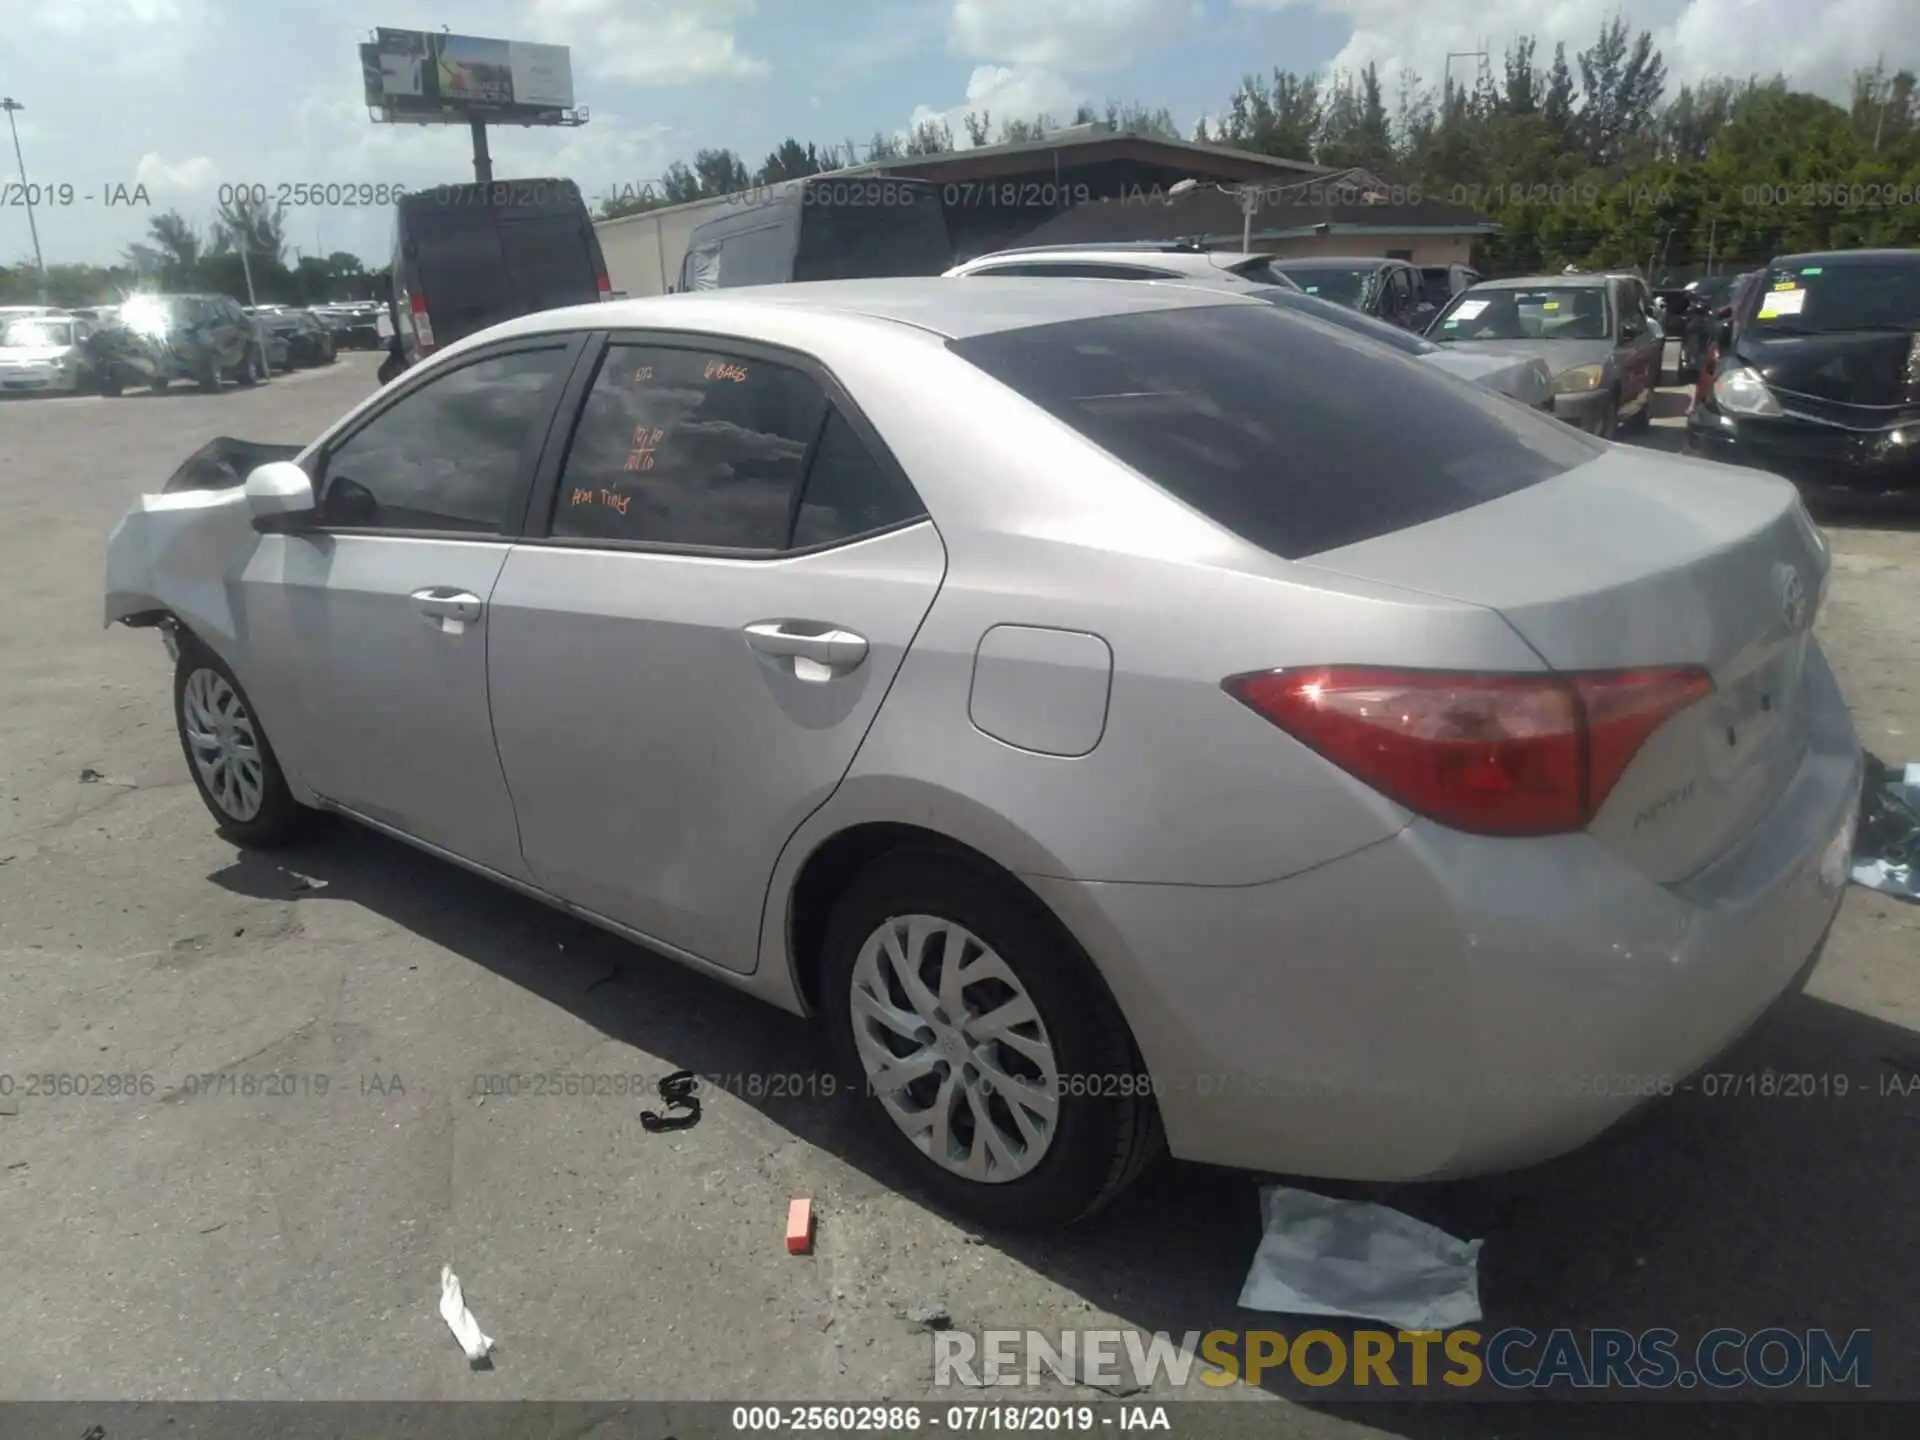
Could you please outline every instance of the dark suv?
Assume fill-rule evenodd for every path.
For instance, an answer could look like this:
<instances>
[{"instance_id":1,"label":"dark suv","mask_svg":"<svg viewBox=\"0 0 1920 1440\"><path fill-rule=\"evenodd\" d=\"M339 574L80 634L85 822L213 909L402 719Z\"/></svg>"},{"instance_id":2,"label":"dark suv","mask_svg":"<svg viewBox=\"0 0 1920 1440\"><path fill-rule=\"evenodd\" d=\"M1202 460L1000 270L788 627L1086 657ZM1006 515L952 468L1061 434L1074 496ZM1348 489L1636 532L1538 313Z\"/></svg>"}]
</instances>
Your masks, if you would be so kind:
<instances>
[{"instance_id":1,"label":"dark suv","mask_svg":"<svg viewBox=\"0 0 1920 1440\"><path fill-rule=\"evenodd\" d=\"M230 297L211 294L141 294L128 299L90 339L94 362L103 394L118 395L129 385L142 385L161 393L175 379L192 379L205 391L218 392L224 378L249 386L269 377L267 359L254 320Z\"/></svg>"},{"instance_id":2,"label":"dark suv","mask_svg":"<svg viewBox=\"0 0 1920 1440\"><path fill-rule=\"evenodd\" d=\"M1419 268L1406 261L1376 257L1273 257L1272 266L1307 293L1416 332L1423 331L1440 308L1428 294L1428 281Z\"/></svg>"}]
</instances>

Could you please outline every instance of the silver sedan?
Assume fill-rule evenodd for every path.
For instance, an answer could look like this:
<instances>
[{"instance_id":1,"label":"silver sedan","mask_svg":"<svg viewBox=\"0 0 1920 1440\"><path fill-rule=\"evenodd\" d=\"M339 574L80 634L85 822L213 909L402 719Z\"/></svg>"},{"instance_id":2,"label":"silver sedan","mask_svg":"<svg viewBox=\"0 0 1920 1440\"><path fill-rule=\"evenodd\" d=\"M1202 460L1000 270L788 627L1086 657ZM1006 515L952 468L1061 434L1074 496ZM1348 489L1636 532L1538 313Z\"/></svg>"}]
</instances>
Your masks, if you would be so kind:
<instances>
[{"instance_id":1,"label":"silver sedan","mask_svg":"<svg viewBox=\"0 0 1920 1440\"><path fill-rule=\"evenodd\" d=\"M243 846L285 843L324 810L352 817L824 1023L845 1088L930 1190L992 1223L1067 1223L1109 1201L1159 1152L1238 1167L1379 1182L1475 1175L1575 1148L1710 1060L1807 974L1839 901L1862 767L1847 709L1812 629L1830 562L1791 486L1744 470L1610 446L1364 339L1257 301L1181 287L1087 281L896 279L669 296L526 315L448 348L243 484L146 496L110 537L105 619L159 629L174 657L175 706L186 763L220 830Z\"/></svg>"}]
</instances>

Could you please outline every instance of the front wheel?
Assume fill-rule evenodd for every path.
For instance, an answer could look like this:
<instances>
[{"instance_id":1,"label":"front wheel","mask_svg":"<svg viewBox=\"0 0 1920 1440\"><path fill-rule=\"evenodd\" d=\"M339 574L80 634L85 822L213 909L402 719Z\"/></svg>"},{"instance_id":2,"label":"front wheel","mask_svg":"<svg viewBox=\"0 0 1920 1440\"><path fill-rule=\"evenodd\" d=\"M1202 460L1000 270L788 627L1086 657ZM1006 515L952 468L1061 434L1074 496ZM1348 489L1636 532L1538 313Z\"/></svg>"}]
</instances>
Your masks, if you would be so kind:
<instances>
[{"instance_id":1,"label":"front wheel","mask_svg":"<svg viewBox=\"0 0 1920 1440\"><path fill-rule=\"evenodd\" d=\"M243 355L241 363L236 369L233 377L238 385L245 387L251 387L259 383L265 363L258 358L256 352L250 347Z\"/></svg>"},{"instance_id":2,"label":"front wheel","mask_svg":"<svg viewBox=\"0 0 1920 1440\"><path fill-rule=\"evenodd\" d=\"M177 729L195 786L224 837L246 848L270 848L290 842L306 832L318 813L295 801L272 748L241 685L225 662L198 642L182 634L174 685L174 704Z\"/></svg>"},{"instance_id":3,"label":"front wheel","mask_svg":"<svg viewBox=\"0 0 1920 1440\"><path fill-rule=\"evenodd\" d=\"M1618 425L1618 410L1616 398L1610 394L1601 406L1597 408L1590 423L1591 433L1600 438L1613 439Z\"/></svg>"},{"instance_id":4,"label":"front wheel","mask_svg":"<svg viewBox=\"0 0 1920 1440\"><path fill-rule=\"evenodd\" d=\"M953 1208L1000 1227L1043 1228L1068 1224L1098 1210L1120 1193L1161 1152L1162 1134L1149 1083L1117 1007L1072 939L1036 899L1009 880L967 861L935 853L901 853L875 862L842 897L828 925L820 991L837 1067L858 1103L920 1182Z\"/></svg>"}]
</instances>

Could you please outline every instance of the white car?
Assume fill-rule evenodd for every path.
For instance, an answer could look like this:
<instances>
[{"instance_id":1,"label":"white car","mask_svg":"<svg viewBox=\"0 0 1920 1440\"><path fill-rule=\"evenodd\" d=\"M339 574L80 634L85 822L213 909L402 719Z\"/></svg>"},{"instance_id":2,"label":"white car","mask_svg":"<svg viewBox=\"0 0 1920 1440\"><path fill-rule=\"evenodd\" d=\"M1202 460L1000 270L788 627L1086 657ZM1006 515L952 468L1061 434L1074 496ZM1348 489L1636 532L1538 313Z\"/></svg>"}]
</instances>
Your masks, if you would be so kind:
<instances>
[{"instance_id":1,"label":"white car","mask_svg":"<svg viewBox=\"0 0 1920 1440\"><path fill-rule=\"evenodd\" d=\"M72 393L91 387L93 370L84 344L92 328L86 321L55 311L0 318L0 390Z\"/></svg>"}]
</instances>

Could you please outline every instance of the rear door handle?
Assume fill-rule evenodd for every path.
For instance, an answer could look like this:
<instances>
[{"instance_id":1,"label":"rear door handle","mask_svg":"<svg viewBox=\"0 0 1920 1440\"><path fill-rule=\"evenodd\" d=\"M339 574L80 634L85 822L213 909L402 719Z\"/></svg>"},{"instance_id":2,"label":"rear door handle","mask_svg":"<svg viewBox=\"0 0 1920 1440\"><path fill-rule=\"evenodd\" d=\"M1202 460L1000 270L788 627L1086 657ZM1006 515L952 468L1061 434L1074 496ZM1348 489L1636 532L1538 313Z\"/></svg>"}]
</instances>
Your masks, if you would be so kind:
<instances>
[{"instance_id":1,"label":"rear door handle","mask_svg":"<svg viewBox=\"0 0 1920 1440\"><path fill-rule=\"evenodd\" d=\"M763 656L792 662L792 672L801 679L824 680L856 670L867 656L869 646L865 638L851 631L818 622L796 621L765 621L746 625L745 632L749 646Z\"/></svg>"},{"instance_id":2,"label":"rear door handle","mask_svg":"<svg viewBox=\"0 0 1920 1440\"><path fill-rule=\"evenodd\" d=\"M482 600L473 594L448 587L430 587L413 592L412 598L426 618L442 623L442 628L462 627L479 620L484 609Z\"/></svg>"}]
</instances>

